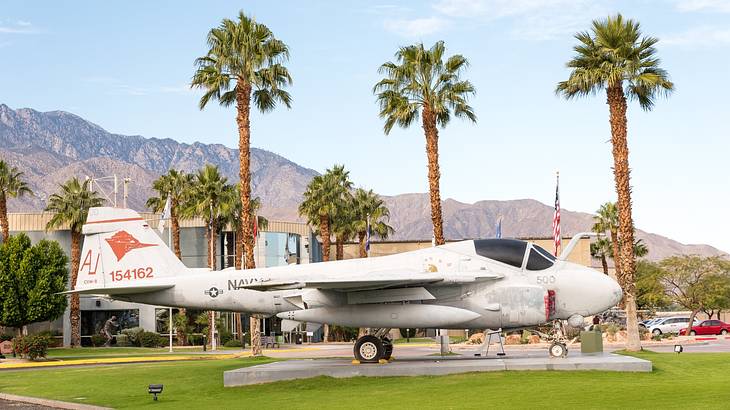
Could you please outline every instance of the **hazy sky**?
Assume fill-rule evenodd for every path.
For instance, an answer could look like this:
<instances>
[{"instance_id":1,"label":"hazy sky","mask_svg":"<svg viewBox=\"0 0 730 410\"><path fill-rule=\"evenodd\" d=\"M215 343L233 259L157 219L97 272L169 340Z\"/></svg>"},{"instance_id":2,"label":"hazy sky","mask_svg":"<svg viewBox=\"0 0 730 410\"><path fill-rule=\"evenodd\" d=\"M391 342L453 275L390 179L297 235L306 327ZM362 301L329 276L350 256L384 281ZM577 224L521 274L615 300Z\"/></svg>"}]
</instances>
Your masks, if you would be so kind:
<instances>
[{"instance_id":1,"label":"hazy sky","mask_svg":"<svg viewBox=\"0 0 730 410\"><path fill-rule=\"evenodd\" d=\"M252 118L252 143L320 172L335 163L344 163L356 184L387 194L427 191L425 144L421 128L397 129L385 137L372 92L379 65L392 58L399 45L445 40L449 53L463 53L472 63L465 75L478 89L472 103L480 120L474 125L456 120L441 132L442 195L466 202L488 199L534 198L550 205L554 199L554 171L560 169L562 206L569 210L593 212L601 203L615 199L606 96L567 102L554 95L555 84L569 75L564 63L571 58L574 32L588 28L591 20L617 12L641 21L644 33L659 37L658 53L677 88L668 100L659 100L653 112L645 113L633 102L628 109L635 220L639 228L671 237L685 243L708 243L730 252L730 224L727 211L730 200L730 102L730 0L603 1L533 0L438 0L430 2L304 1L184 1L66 2L1 0L0 17L0 101L12 107L71 111L113 132L237 146L234 110L212 106L201 112L196 105L201 93L188 89L195 58L205 53L205 35L225 17L234 17L241 8L269 26L290 48L294 106Z\"/></svg>"}]
</instances>

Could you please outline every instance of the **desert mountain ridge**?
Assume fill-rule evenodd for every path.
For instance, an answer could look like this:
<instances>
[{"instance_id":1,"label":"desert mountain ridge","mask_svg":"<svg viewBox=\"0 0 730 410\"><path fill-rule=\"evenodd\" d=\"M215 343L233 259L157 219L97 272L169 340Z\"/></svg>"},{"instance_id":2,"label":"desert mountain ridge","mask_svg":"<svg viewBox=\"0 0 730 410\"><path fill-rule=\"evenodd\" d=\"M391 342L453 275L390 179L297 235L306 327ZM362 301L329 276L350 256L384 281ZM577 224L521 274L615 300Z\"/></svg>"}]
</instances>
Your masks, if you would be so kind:
<instances>
[{"instance_id":1,"label":"desert mountain ridge","mask_svg":"<svg viewBox=\"0 0 730 410\"><path fill-rule=\"evenodd\" d=\"M57 190L58 185L72 176L83 177L87 175L97 177L115 175L132 178L127 206L139 210L146 210L145 201L152 195L151 184L158 176L173 168L192 173L207 163L217 165L230 182L238 181L238 150L220 144L180 143L172 139L147 138L109 133L101 127L78 116L64 111L40 112L29 108L13 109L0 103L0 158L23 171L35 195L9 200L10 212L39 211L45 207L45 199ZM532 199L522 199L501 201L485 200L470 204L447 198L443 203L444 232L447 239L464 239L494 236L497 222L501 217L503 237L550 237L553 207ZM317 171L302 166L274 153L256 148L251 148L252 194L261 198L263 215L275 220L300 220L297 210L303 190ZM392 196L383 196L391 212L390 224L395 228L394 240L431 240L430 206L427 193L409 193ZM649 258L655 261L676 254L723 255L726 253L708 245L686 245L660 235L637 230L637 237L643 239L650 249ZM565 236L589 230L593 223L591 214L561 209L561 230Z\"/></svg>"}]
</instances>

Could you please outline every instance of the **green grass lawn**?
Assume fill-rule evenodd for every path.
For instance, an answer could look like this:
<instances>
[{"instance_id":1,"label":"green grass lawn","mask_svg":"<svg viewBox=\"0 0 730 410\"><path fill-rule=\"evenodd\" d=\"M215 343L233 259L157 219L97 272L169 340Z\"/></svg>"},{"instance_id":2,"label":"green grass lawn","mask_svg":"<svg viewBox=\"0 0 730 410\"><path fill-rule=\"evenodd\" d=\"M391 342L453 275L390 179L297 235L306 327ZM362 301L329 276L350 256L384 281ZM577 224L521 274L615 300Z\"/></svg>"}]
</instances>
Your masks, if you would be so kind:
<instances>
[{"instance_id":1,"label":"green grass lawn","mask_svg":"<svg viewBox=\"0 0 730 410\"><path fill-rule=\"evenodd\" d=\"M655 370L651 373L573 372L554 371L475 373L435 377L369 378L337 379L327 377L234 388L223 388L223 371L270 361L265 358L105 366L0 372L0 392L42 397L102 405L118 408L136 408L150 406L156 408L221 408L225 409L244 408L349 408L478 408L515 407L546 408L727 408L730 398L730 353L663 354L644 352L635 356L653 361ZM145 390L148 383L162 383L166 386L159 402L154 403Z\"/></svg>"}]
</instances>

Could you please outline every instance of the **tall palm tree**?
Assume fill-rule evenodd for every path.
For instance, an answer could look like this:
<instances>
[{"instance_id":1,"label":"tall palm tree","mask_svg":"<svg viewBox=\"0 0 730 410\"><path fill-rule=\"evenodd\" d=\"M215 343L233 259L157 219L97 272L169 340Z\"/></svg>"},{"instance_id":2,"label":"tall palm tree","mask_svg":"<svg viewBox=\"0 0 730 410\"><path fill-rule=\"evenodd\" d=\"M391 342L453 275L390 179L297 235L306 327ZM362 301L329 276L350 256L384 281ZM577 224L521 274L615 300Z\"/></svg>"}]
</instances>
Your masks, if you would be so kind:
<instances>
[{"instance_id":1,"label":"tall palm tree","mask_svg":"<svg viewBox=\"0 0 730 410\"><path fill-rule=\"evenodd\" d=\"M443 227L440 194L440 174L438 158L438 126L445 127L449 122L452 115L476 122L476 116L472 107L467 104L468 98L476 92L470 81L460 79L462 72L468 65L467 59L461 55L454 55L444 60L445 46L443 41L438 41L430 49L426 49L422 43L401 48L395 55L397 62L387 62L380 66L379 73L386 75L374 87L380 109L379 117L385 119L384 131L387 136L396 124L406 129L420 117L426 140L426 150L428 161L428 173L431 213L436 245L444 244Z\"/></svg>"},{"instance_id":2,"label":"tall palm tree","mask_svg":"<svg viewBox=\"0 0 730 410\"><path fill-rule=\"evenodd\" d=\"M390 216L389 210L382 199L375 193L371 190L367 190L359 188L353 193L352 208L355 216L353 223L359 244L359 256L363 258L368 256L366 248L366 239L367 235L368 221L370 226L370 233L378 236L382 239L386 239L395 230L387 223Z\"/></svg>"},{"instance_id":3,"label":"tall palm tree","mask_svg":"<svg viewBox=\"0 0 730 410\"><path fill-rule=\"evenodd\" d=\"M619 281L624 291L627 315L627 350L636 351L641 349L639 338L634 277L635 269L632 209L627 137L627 98L638 101L643 110L651 110L658 95L670 95L675 86L668 78L668 73L662 69L654 47L659 39L642 35L639 22L617 15L600 20L593 20L590 32L579 32L575 36L579 43L574 49L575 55L566 65L571 69L570 78L557 84L556 93L568 99L576 97L595 95L605 89L609 108L614 164L615 185L618 197L620 249L617 254L621 271Z\"/></svg>"},{"instance_id":4,"label":"tall palm tree","mask_svg":"<svg viewBox=\"0 0 730 410\"><path fill-rule=\"evenodd\" d=\"M333 215L336 211L339 204L352 187L352 183L349 179L349 171L345 171L343 165L334 165L333 168L327 170L325 174L316 176L311 180L303 194L303 200L298 209L299 215L306 218L310 225L314 226L319 233L322 243L323 261L330 261L331 231L331 224Z\"/></svg>"},{"instance_id":5,"label":"tall palm tree","mask_svg":"<svg viewBox=\"0 0 730 410\"><path fill-rule=\"evenodd\" d=\"M281 64L288 59L289 53L286 44L275 38L269 28L240 11L237 20L223 19L220 25L209 32L207 39L209 50L205 56L196 59L197 69L192 80L192 87L200 88L205 91L199 102L200 109L204 108L210 100L217 100L222 106L229 106L235 103L237 110L236 119L239 133L240 189L242 207L244 242L246 268L255 268L251 219L250 140L250 112L252 99L256 108L263 113L273 110L278 102L290 107L291 103L291 95L283 89L292 82L288 69Z\"/></svg>"},{"instance_id":6,"label":"tall palm tree","mask_svg":"<svg viewBox=\"0 0 730 410\"><path fill-rule=\"evenodd\" d=\"M146 206L156 212L163 212L168 196L170 197L170 228L172 231L172 243L171 245L176 256L181 260L180 237L180 228L179 223L180 219L179 210L180 205L185 199L185 197L190 189L194 178L193 175L178 171L174 169L170 169L167 174L162 175L152 183L152 189L156 191L158 195L149 198L146 202Z\"/></svg>"},{"instance_id":7,"label":"tall palm tree","mask_svg":"<svg viewBox=\"0 0 730 410\"><path fill-rule=\"evenodd\" d=\"M32 195L32 191L23 179L23 173L16 168L11 166L1 159L0 161L0 231L2 242L5 242L9 236L9 224L7 212L7 201L8 197L15 198L28 194Z\"/></svg>"},{"instance_id":8,"label":"tall palm tree","mask_svg":"<svg viewBox=\"0 0 730 410\"><path fill-rule=\"evenodd\" d=\"M90 180L86 180L82 183L75 176L59 186L59 192L50 196L45 210L55 213L46 225L46 230L53 230L68 225L71 236L71 290L75 289L79 268L82 237L82 227L86 220L90 208L102 206L104 200L94 191L90 191ZM80 302L78 294L74 292L71 296L70 311L71 333L71 347L80 346Z\"/></svg>"}]
</instances>

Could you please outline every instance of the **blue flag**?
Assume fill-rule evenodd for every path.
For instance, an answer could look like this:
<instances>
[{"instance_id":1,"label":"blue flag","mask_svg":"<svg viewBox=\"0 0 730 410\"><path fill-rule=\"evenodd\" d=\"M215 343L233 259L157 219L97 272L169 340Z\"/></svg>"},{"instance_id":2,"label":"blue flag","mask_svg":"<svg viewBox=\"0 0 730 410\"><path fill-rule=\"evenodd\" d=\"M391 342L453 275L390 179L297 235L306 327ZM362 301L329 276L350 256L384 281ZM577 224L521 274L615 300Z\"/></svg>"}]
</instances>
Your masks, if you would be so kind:
<instances>
[{"instance_id":1,"label":"blue flag","mask_svg":"<svg viewBox=\"0 0 730 410\"><path fill-rule=\"evenodd\" d=\"M498 222L498 224L496 228L496 232L495 236L497 239L501 239L502 237L502 230L501 217Z\"/></svg>"}]
</instances>

